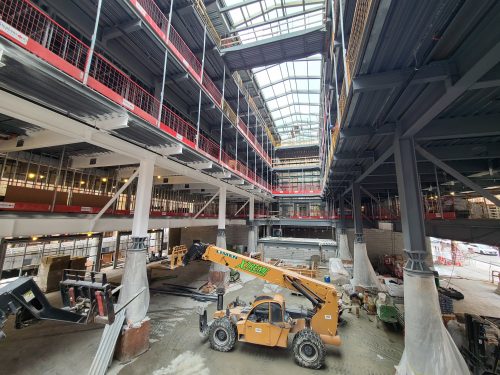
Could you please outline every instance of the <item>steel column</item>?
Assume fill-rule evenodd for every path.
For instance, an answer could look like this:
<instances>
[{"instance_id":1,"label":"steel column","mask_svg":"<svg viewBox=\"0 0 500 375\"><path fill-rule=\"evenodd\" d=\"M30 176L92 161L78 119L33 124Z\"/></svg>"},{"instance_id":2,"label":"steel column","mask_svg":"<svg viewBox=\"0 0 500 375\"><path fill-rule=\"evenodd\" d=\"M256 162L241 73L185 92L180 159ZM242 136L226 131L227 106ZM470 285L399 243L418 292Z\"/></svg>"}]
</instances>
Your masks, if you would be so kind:
<instances>
[{"instance_id":1,"label":"steel column","mask_svg":"<svg viewBox=\"0 0 500 375\"><path fill-rule=\"evenodd\" d=\"M165 86L166 77L166 73L168 58L168 47L169 46L165 45L165 53L163 69L162 82L160 98L160 103L157 122L157 126L160 126L163 105ZM174 0L170 0L170 7L168 25L166 38L167 42L167 44L170 39L170 33L172 21L173 10L173 6Z\"/></svg>"},{"instance_id":2,"label":"steel column","mask_svg":"<svg viewBox=\"0 0 500 375\"><path fill-rule=\"evenodd\" d=\"M219 161L223 160L222 159L222 148L223 132L224 112L226 106L225 93L226 70L225 64L223 67L223 76L222 97L222 109L221 114L220 129L220 133L219 154Z\"/></svg>"},{"instance_id":3,"label":"steel column","mask_svg":"<svg viewBox=\"0 0 500 375\"><path fill-rule=\"evenodd\" d=\"M88 80L89 75L92 62L97 35L98 27L99 22L100 18L102 3L103 0L98 0L97 11L94 27L94 28L91 40L91 44L88 52L87 59L85 65L84 75L83 80L83 84L86 85Z\"/></svg>"},{"instance_id":4,"label":"steel column","mask_svg":"<svg viewBox=\"0 0 500 375\"><path fill-rule=\"evenodd\" d=\"M198 106L197 121L196 145L196 147L199 147L199 139L200 127L201 107L202 91L201 87L203 86L204 72L205 57L206 47L206 42L207 28L205 23L204 27L203 46L202 60L201 73L201 85L199 91L199 96L198 100L199 100Z\"/></svg>"},{"instance_id":5,"label":"steel column","mask_svg":"<svg viewBox=\"0 0 500 375\"><path fill-rule=\"evenodd\" d=\"M425 231L421 190L418 177L418 172L413 138L406 138L402 139L396 136L394 143L394 154L401 212L401 220L405 251L408 255L408 261L406 265L406 269L411 271L426 272L430 272L428 267L425 263L425 259L427 255L425 237Z\"/></svg>"},{"instance_id":6,"label":"steel column","mask_svg":"<svg viewBox=\"0 0 500 375\"><path fill-rule=\"evenodd\" d=\"M355 242L359 243L364 242L362 217L361 200L360 184L357 182L353 182L352 193L352 199L353 203L352 205L354 222L355 232Z\"/></svg>"}]
</instances>

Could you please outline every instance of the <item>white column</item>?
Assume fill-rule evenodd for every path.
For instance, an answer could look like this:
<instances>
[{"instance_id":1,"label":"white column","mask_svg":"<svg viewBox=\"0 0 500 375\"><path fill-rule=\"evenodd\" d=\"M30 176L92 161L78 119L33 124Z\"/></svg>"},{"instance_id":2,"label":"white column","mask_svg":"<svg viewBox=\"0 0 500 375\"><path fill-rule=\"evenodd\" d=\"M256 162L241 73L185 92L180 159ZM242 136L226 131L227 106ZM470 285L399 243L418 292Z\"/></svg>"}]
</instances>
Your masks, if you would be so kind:
<instances>
[{"instance_id":1,"label":"white column","mask_svg":"<svg viewBox=\"0 0 500 375\"><path fill-rule=\"evenodd\" d=\"M218 221L218 225L216 245L217 247L226 248L226 237L225 233L226 215L226 187L221 187L219 191L219 200Z\"/></svg>"},{"instance_id":2,"label":"white column","mask_svg":"<svg viewBox=\"0 0 500 375\"><path fill-rule=\"evenodd\" d=\"M253 196L250 198L249 205L249 209L248 230L248 244L247 249L248 253L255 252L255 238L254 217L254 211L255 199Z\"/></svg>"},{"instance_id":3,"label":"white column","mask_svg":"<svg viewBox=\"0 0 500 375\"><path fill-rule=\"evenodd\" d=\"M140 163L133 222L132 233L133 246L127 250L127 254L122 282L123 287L120 293L119 303L124 303L143 287L148 288L148 284L146 268L147 236L154 168L154 160L144 160ZM149 292L147 288L132 302L128 305L126 315L128 324L134 326L139 326L146 317L149 304Z\"/></svg>"}]
</instances>

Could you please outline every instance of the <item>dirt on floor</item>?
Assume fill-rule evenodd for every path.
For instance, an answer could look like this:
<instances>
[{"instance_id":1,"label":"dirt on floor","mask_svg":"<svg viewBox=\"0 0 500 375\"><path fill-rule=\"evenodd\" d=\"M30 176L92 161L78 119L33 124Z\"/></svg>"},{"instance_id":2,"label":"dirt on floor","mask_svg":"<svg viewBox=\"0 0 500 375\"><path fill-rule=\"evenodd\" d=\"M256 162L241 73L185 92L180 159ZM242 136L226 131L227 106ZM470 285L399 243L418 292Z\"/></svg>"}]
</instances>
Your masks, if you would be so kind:
<instances>
[{"instance_id":1,"label":"dirt on floor","mask_svg":"<svg viewBox=\"0 0 500 375\"><path fill-rule=\"evenodd\" d=\"M343 343L341 347L328 347L327 352L326 368L319 370L310 370L299 367L294 363L291 351L287 349L271 348L238 342L233 352L223 353L210 349L209 343L199 336L197 308L207 307L209 317L215 309L215 303L202 303L183 297L152 293L149 311L152 325L150 350L128 364L113 362L108 374L204 375L293 374L331 373L340 374L394 374L394 365L398 363L403 351L404 342L403 333L388 327L377 328L375 318L362 313L360 319L349 313L344 313L345 325L338 329ZM11 374L85 374L97 349L103 326L91 325L78 327L54 322L43 322L19 331L13 329L13 323L11 318L6 331L8 338L0 342L0 354L1 372ZM161 288L165 282L198 287L206 281L209 264L204 262L193 262L186 268L180 268L174 271L154 269L152 287ZM262 280L243 277L242 281L231 286L225 297L225 304L239 296L242 301L251 302L256 296L270 291ZM288 290L281 290L289 307L311 306L305 298L293 295Z\"/></svg>"}]
</instances>

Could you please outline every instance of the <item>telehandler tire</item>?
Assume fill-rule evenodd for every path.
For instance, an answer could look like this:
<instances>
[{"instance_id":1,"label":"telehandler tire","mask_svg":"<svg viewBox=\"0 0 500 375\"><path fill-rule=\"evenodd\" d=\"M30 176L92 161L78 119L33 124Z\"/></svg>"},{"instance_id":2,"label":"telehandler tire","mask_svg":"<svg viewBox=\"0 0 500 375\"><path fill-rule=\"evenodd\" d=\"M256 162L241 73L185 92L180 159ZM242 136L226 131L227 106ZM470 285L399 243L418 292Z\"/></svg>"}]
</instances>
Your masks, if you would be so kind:
<instances>
[{"instance_id":1,"label":"telehandler tire","mask_svg":"<svg viewBox=\"0 0 500 375\"><path fill-rule=\"evenodd\" d=\"M235 345L236 337L236 331L234 325L228 318L224 317L219 319L214 320L210 327L209 335L210 347L215 350L223 352L227 352L233 349Z\"/></svg>"},{"instance_id":2,"label":"telehandler tire","mask_svg":"<svg viewBox=\"0 0 500 375\"><path fill-rule=\"evenodd\" d=\"M293 351L296 363L303 367L313 369L319 369L324 366L326 354L326 348L319 335L310 329L306 328L296 334L293 340Z\"/></svg>"}]
</instances>

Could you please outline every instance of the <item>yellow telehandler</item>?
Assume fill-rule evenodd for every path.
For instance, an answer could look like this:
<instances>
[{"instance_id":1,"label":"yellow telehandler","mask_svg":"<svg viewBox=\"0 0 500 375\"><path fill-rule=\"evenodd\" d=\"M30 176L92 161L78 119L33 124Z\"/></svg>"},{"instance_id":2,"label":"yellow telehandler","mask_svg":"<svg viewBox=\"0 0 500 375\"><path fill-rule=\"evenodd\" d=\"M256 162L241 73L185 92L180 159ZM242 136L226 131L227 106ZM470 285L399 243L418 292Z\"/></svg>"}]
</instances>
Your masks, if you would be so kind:
<instances>
[{"instance_id":1,"label":"yellow telehandler","mask_svg":"<svg viewBox=\"0 0 500 375\"><path fill-rule=\"evenodd\" d=\"M266 263L231 251L197 242L191 246L184 259L185 266L191 259L201 259L224 265L234 270L247 273L279 286L300 293L312 303L314 309L305 314L286 309L284 297L279 294L273 296L265 295L257 297L250 306L244 306L237 300L224 309L222 297L223 291L218 293L217 311L213 314L213 321L208 324L206 309L200 315L200 332L208 338L213 349L224 352L233 350L236 340L244 342L272 347L288 348L288 335L293 333L292 347L295 359L300 366L313 369L320 369L324 364L326 352L325 344L340 346L341 341L337 333L339 310L337 292L332 285Z\"/></svg>"}]
</instances>

